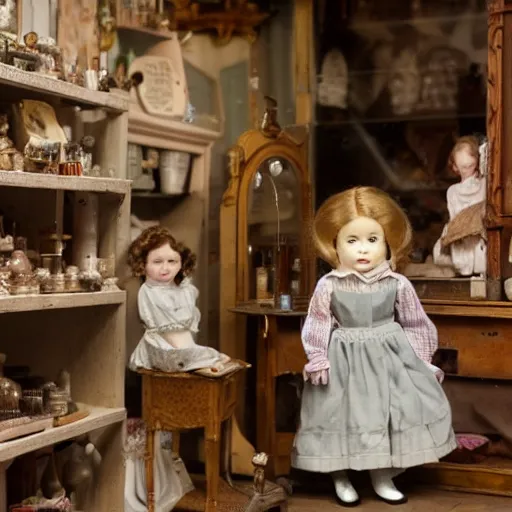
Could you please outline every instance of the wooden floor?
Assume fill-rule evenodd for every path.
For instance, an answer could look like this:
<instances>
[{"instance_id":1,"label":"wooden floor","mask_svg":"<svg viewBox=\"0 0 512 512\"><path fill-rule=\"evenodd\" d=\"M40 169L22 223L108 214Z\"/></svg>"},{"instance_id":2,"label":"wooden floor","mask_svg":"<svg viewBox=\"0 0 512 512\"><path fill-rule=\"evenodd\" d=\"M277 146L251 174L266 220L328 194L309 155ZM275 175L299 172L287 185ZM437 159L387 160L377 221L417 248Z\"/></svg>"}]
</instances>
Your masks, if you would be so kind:
<instances>
[{"instance_id":1,"label":"wooden floor","mask_svg":"<svg viewBox=\"0 0 512 512\"><path fill-rule=\"evenodd\" d=\"M395 506L391 506L375 498L368 480L354 478L353 482L361 497L362 504L353 510L359 512L512 512L512 498L443 491L426 487L403 482L397 479L397 487L408 495L409 500L407 504ZM316 479L312 477L306 485L300 485L295 481L293 493L288 502L288 512L340 512L348 509L342 507L335 501L333 485L330 479ZM236 491L221 478L219 489L217 512L244 512L250 499L247 495L252 495L252 482L248 479L236 481ZM203 475L192 475L196 489L184 497L176 506L175 512L204 512L205 480ZM240 492L242 487L249 493Z\"/></svg>"},{"instance_id":2,"label":"wooden floor","mask_svg":"<svg viewBox=\"0 0 512 512\"><path fill-rule=\"evenodd\" d=\"M406 512L512 512L512 498L508 498L457 493L418 487L410 490L408 494L409 500L407 504L396 506L390 506L378 500L368 491L361 492L362 505L352 510L360 512L383 512L387 511ZM350 510L339 506L335 501L333 495L316 496L296 494L290 498L289 507L289 512L339 512L343 510Z\"/></svg>"}]
</instances>

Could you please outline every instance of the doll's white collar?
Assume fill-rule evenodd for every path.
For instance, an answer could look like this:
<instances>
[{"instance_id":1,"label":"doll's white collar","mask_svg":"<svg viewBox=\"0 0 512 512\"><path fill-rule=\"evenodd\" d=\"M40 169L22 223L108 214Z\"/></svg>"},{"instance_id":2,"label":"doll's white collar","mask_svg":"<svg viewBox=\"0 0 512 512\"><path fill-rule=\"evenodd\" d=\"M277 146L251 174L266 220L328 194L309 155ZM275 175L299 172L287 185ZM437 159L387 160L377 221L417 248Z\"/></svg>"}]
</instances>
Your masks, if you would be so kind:
<instances>
[{"instance_id":1,"label":"doll's white collar","mask_svg":"<svg viewBox=\"0 0 512 512\"><path fill-rule=\"evenodd\" d=\"M389 261L385 261L370 271L363 274L354 270L346 270L342 268L335 269L326 275L329 277L331 276L335 277L344 278L351 275L355 276L364 282L370 284L379 280L387 275L391 275L392 271Z\"/></svg>"}]
</instances>

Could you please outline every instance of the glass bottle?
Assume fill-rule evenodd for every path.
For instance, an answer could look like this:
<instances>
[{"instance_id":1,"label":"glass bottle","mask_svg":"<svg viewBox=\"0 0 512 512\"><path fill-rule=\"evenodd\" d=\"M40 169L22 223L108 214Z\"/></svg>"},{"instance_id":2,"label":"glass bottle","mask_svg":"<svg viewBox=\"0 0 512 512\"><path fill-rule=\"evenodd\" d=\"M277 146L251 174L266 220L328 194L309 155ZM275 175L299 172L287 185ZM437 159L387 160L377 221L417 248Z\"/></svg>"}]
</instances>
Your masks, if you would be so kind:
<instances>
[{"instance_id":1,"label":"glass bottle","mask_svg":"<svg viewBox=\"0 0 512 512\"><path fill-rule=\"evenodd\" d=\"M291 270L291 275L290 279L291 281L290 286L291 296L298 296L300 293L300 287L301 265L300 258L295 258Z\"/></svg>"}]
</instances>

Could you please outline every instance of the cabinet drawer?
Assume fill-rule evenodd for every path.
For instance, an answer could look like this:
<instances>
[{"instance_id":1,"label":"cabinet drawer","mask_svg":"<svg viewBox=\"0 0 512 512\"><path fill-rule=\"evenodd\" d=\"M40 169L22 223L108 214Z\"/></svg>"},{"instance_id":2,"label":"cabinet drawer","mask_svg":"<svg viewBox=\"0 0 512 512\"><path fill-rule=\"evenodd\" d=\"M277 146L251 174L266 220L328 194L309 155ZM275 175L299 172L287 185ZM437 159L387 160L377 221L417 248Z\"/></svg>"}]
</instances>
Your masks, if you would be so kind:
<instances>
[{"instance_id":1,"label":"cabinet drawer","mask_svg":"<svg viewBox=\"0 0 512 512\"><path fill-rule=\"evenodd\" d=\"M456 351L457 365L456 375L467 377L502 379L512 379L512 320L500 318L432 316L433 321L438 329L440 353L443 349L452 349Z\"/></svg>"}]
</instances>

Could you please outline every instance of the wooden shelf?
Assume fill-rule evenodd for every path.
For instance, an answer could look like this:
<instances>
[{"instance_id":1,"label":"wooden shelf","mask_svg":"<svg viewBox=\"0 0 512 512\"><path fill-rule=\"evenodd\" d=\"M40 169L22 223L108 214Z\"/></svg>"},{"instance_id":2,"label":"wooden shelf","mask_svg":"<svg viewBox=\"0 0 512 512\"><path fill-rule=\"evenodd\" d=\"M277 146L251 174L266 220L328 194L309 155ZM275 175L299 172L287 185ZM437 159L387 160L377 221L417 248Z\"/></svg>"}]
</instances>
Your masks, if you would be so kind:
<instances>
[{"instance_id":1,"label":"wooden shelf","mask_svg":"<svg viewBox=\"0 0 512 512\"><path fill-rule=\"evenodd\" d=\"M442 461L436 464L430 464L410 469L406 478L412 482L430 485L443 489L459 492L468 492L480 494L498 495L512 497L512 460L498 457L488 457L479 463L467 464L456 464Z\"/></svg>"},{"instance_id":2,"label":"wooden shelf","mask_svg":"<svg viewBox=\"0 0 512 512\"><path fill-rule=\"evenodd\" d=\"M197 153L197 146L207 146L213 143L221 136L220 132L204 128L190 123L186 123L178 120L150 115L141 110L136 101L132 100L129 113L128 130L128 142L134 144L166 150L186 151L192 153Z\"/></svg>"},{"instance_id":3,"label":"wooden shelf","mask_svg":"<svg viewBox=\"0 0 512 512\"><path fill-rule=\"evenodd\" d=\"M128 110L128 95L118 93L93 91L80 86L37 73L24 71L12 66L0 63L0 84L4 87L27 90L33 95L35 94L43 99L47 97L59 98L67 101L75 105L90 108L103 108L110 111L120 113Z\"/></svg>"},{"instance_id":4,"label":"wooden shelf","mask_svg":"<svg viewBox=\"0 0 512 512\"><path fill-rule=\"evenodd\" d=\"M163 30L159 30L143 27L128 25L120 25L116 28L118 32L130 32L136 35L140 34L142 35L146 35L165 40L172 39L174 33L167 29Z\"/></svg>"},{"instance_id":5,"label":"wooden shelf","mask_svg":"<svg viewBox=\"0 0 512 512\"><path fill-rule=\"evenodd\" d=\"M174 200L183 198L189 195L187 192L176 194L166 194L162 193L152 192L132 191L131 196L132 198L153 199L165 199Z\"/></svg>"},{"instance_id":6,"label":"wooden shelf","mask_svg":"<svg viewBox=\"0 0 512 512\"><path fill-rule=\"evenodd\" d=\"M28 311L75 308L121 304L125 303L126 291L118 291L79 293L45 294L35 295L3 296L0 297L0 313L24 312Z\"/></svg>"},{"instance_id":7,"label":"wooden shelf","mask_svg":"<svg viewBox=\"0 0 512 512\"><path fill-rule=\"evenodd\" d=\"M8 461L19 456L87 433L110 425L124 421L126 417L126 412L124 408L107 408L91 407L89 416L83 419L70 424L59 427L53 427L44 431L11 441L0 443L0 462Z\"/></svg>"},{"instance_id":8,"label":"wooden shelf","mask_svg":"<svg viewBox=\"0 0 512 512\"><path fill-rule=\"evenodd\" d=\"M56 175L22 172L8 171L0 170L0 186L61 190L109 193L125 195L130 193L131 185L131 181L120 179L78 176L60 176Z\"/></svg>"},{"instance_id":9,"label":"wooden shelf","mask_svg":"<svg viewBox=\"0 0 512 512\"><path fill-rule=\"evenodd\" d=\"M487 22L488 18L488 12L481 12L463 13L446 16L424 16L416 17L400 20L360 20L355 20L350 23L350 29L355 30L374 31L380 28L385 27L390 29L403 27L407 25L417 26L437 24L457 23L466 22L470 23L479 22Z\"/></svg>"},{"instance_id":10,"label":"wooden shelf","mask_svg":"<svg viewBox=\"0 0 512 512\"><path fill-rule=\"evenodd\" d=\"M359 125L380 124L405 123L418 123L422 122L431 123L449 121L456 121L460 119L485 119L486 112L476 113L460 113L456 111L451 112L425 113L419 113L401 116L371 117L366 118L350 117L343 119L333 121L318 119L315 123L315 127L327 128L337 128L341 126L345 126L359 124Z\"/></svg>"},{"instance_id":11,"label":"wooden shelf","mask_svg":"<svg viewBox=\"0 0 512 512\"><path fill-rule=\"evenodd\" d=\"M420 299L423 305L427 315L449 316L496 318L512 318L512 302L504 301L468 300L449 300L427 299Z\"/></svg>"}]
</instances>

